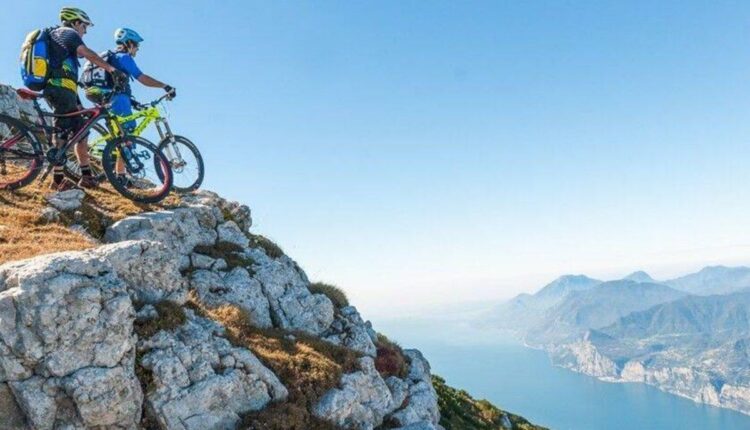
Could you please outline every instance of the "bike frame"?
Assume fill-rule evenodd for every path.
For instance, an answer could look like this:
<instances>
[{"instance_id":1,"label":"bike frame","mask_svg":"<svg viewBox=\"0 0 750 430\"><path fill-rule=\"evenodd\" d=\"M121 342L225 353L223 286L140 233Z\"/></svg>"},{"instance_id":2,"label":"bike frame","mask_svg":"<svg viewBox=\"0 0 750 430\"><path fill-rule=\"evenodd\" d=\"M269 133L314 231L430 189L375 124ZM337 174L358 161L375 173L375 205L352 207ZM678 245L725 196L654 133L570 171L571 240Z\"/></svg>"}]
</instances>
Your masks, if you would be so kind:
<instances>
[{"instance_id":1,"label":"bike frame","mask_svg":"<svg viewBox=\"0 0 750 430\"><path fill-rule=\"evenodd\" d=\"M98 105L92 108L84 109L66 114L56 114L44 111L39 104L38 100L34 98L33 102L36 111L39 115L39 121L34 125L35 130L42 129L46 137L48 146L57 149L53 159L47 158L50 163L40 180L45 180L54 165L63 163L66 158L67 151L87 137L89 132L98 121L106 119L109 136L115 135L122 136L122 129L112 115L107 107ZM77 117L75 116L89 117L82 128L79 130L59 148L53 145L53 136L54 132L59 130L57 127L46 125L44 121L45 117L52 118L56 118Z\"/></svg>"},{"instance_id":2,"label":"bike frame","mask_svg":"<svg viewBox=\"0 0 750 430\"><path fill-rule=\"evenodd\" d=\"M130 121L136 121L142 119L136 126L130 135L139 136L143 133L147 127L154 122L161 140L173 136L171 129L166 119L161 113L157 106L161 100L153 103L147 108L136 112L127 116L116 116L118 127L118 131L122 129L123 124ZM89 147L91 152L100 153L103 149L106 142L112 138L111 133L93 140L89 141Z\"/></svg>"}]
</instances>

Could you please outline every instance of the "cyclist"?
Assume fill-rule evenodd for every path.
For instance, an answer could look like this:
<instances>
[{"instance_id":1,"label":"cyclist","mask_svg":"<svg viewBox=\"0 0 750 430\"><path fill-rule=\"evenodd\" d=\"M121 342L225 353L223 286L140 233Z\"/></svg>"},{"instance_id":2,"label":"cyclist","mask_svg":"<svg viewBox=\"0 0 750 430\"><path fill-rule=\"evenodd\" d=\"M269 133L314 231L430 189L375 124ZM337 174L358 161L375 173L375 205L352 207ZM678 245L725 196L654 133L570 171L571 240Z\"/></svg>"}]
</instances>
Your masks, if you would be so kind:
<instances>
[{"instance_id":1,"label":"cyclist","mask_svg":"<svg viewBox=\"0 0 750 430\"><path fill-rule=\"evenodd\" d=\"M144 39L134 30L127 28L117 28L114 33L114 40L117 46L115 51L107 55L108 62L131 79L135 80L148 87L161 88L169 94L169 99L176 97L176 89L142 72L136 64L134 58L137 54L141 43ZM132 95L129 80L122 90L111 94L111 110L119 116L132 116L132 106L138 104L132 99ZM92 100L105 98L112 89L92 86L86 89L87 97ZM136 121L128 121L122 125L126 132L132 132L136 125ZM118 159L116 169L119 174L124 174L125 168L122 159Z\"/></svg>"},{"instance_id":2,"label":"cyclist","mask_svg":"<svg viewBox=\"0 0 750 430\"><path fill-rule=\"evenodd\" d=\"M70 7L62 7L59 16L62 25L50 31L50 50L51 68L48 81L43 92L45 99L55 114L67 114L83 109L77 93L78 69L79 65L78 58L83 57L112 73L115 80L123 80L122 74L84 44L82 38L93 23L87 14L81 9ZM97 182L93 176L89 164L87 139L83 138L74 148L83 176L77 185L88 188L97 186ZM84 126L85 122L81 116L54 118L54 125L62 130L54 139L55 146L60 147L70 137ZM64 178L63 166L54 166L52 188L59 191L71 188L75 185Z\"/></svg>"}]
</instances>

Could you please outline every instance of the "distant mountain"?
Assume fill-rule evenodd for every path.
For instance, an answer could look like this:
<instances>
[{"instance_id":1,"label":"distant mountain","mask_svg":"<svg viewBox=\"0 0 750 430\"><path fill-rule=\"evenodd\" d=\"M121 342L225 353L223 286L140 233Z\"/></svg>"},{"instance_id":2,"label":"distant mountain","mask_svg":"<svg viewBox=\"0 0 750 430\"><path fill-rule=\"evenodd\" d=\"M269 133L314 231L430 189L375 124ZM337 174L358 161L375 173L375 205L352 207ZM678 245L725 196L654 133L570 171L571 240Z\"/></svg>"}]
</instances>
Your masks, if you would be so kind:
<instances>
[{"instance_id":1,"label":"distant mountain","mask_svg":"<svg viewBox=\"0 0 750 430\"><path fill-rule=\"evenodd\" d=\"M663 282L668 286L692 294L701 295L726 294L748 288L750 288L750 268L742 266L738 267L709 266L696 273Z\"/></svg>"},{"instance_id":2,"label":"distant mountain","mask_svg":"<svg viewBox=\"0 0 750 430\"><path fill-rule=\"evenodd\" d=\"M522 335L528 327L535 325L548 309L560 303L569 293L590 289L603 282L583 275L565 275L548 284L534 294L521 294L491 309L483 319L484 323L498 328L510 330Z\"/></svg>"},{"instance_id":3,"label":"distant mountain","mask_svg":"<svg viewBox=\"0 0 750 430\"><path fill-rule=\"evenodd\" d=\"M622 279L625 280L629 280L641 283L660 283L654 279L647 273L643 271L636 271L627 276Z\"/></svg>"},{"instance_id":4,"label":"distant mountain","mask_svg":"<svg viewBox=\"0 0 750 430\"><path fill-rule=\"evenodd\" d=\"M750 415L750 291L725 295L689 296L624 316L614 323L598 330L592 330L576 340L556 345L550 351L554 362L564 367L604 379L647 383L666 391L704 403L735 409Z\"/></svg>"},{"instance_id":5,"label":"distant mountain","mask_svg":"<svg viewBox=\"0 0 750 430\"><path fill-rule=\"evenodd\" d=\"M602 281L590 278L584 275L565 275L558 278L544 287L533 295L536 299L547 300L555 300L563 298L570 292L587 290L599 285Z\"/></svg>"},{"instance_id":6,"label":"distant mountain","mask_svg":"<svg viewBox=\"0 0 750 430\"><path fill-rule=\"evenodd\" d=\"M538 322L527 332L526 339L531 344L542 345L561 341L581 335L589 329L594 329L607 326L615 322L620 318L633 312L644 310L658 304L672 301L684 297L685 293L675 290L664 285L652 283L641 283L629 280L619 280L602 283L588 290L578 291L570 293L558 304L548 310L543 318Z\"/></svg>"},{"instance_id":7,"label":"distant mountain","mask_svg":"<svg viewBox=\"0 0 750 430\"><path fill-rule=\"evenodd\" d=\"M701 336L710 338L714 342L725 342L750 335L750 291L726 295L700 296L688 296L678 300L658 305L641 312L635 312L623 317L613 324L599 331L613 338L624 339L632 338L642 342L658 342L662 344L667 343L672 338L683 347L691 337Z\"/></svg>"}]
</instances>

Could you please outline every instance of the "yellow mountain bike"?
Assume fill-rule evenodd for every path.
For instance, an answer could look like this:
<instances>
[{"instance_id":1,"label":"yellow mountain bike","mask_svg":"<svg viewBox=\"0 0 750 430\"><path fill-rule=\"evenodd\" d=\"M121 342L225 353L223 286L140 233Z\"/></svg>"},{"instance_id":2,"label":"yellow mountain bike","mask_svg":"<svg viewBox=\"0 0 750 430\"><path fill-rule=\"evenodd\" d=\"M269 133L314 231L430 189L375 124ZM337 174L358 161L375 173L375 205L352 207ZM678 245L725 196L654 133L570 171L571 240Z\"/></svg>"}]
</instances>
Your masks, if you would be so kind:
<instances>
[{"instance_id":1,"label":"yellow mountain bike","mask_svg":"<svg viewBox=\"0 0 750 430\"><path fill-rule=\"evenodd\" d=\"M159 108L160 104L169 98L165 95L147 104L134 104L136 111L131 115L117 118L120 125L130 121L139 121L130 135L140 136L151 123L155 123L160 139L159 148L169 161L173 174L173 190L180 192L189 192L199 188L204 178L204 165L202 157L197 147L190 140L183 136L173 134L167 120ZM107 129L96 123L92 128L88 143L93 174L98 178L104 178L101 162L106 143L114 138ZM70 154L69 161L65 167L65 172L73 181L80 177L80 170L74 156Z\"/></svg>"}]
</instances>

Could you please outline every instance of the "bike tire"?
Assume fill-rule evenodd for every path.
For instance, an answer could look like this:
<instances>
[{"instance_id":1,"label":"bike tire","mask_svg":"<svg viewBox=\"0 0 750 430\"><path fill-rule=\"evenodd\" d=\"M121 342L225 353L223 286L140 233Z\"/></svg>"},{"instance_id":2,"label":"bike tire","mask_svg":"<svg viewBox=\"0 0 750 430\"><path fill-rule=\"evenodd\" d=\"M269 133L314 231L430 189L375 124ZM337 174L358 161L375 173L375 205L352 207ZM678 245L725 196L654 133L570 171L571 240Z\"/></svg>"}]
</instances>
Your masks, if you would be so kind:
<instances>
[{"instance_id":1,"label":"bike tire","mask_svg":"<svg viewBox=\"0 0 750 430\"><path fill-rule=\"evenodd\" d=\"M0 190L14 190L29 185L38 177L44 164L44 153L38 140L28 125L17 119L0 113ZM11 160L10 167L7 160Z\"/></svg>"},{"instance_id":2,"label":"bike tire","mask_svg":"<svg viewBox=\"0 0 750 430\"><path fill-rule=\"evenodd\" d=\"M201 185L203 181L205 172L203 159L196 145L184 136L174 135L173 136L164 138L159 144L159 148L165 155L169 159L173 174L173 189L179 193L187 193L198 189ZM188 150L194 160L188 161L188 170L185 170L185 165L181 166L179 162L185 162L185 158L181 156L184 149ZM176 154L180 161L176 161L174 155ZM176 151L169 146L177 146Z\"/></svg>"},{"instance_id":3,"label":"bike tire","mask_svg":"<svg viewBox=\"0 0 750 430\"><path fill-rule=\"evenodd\" d=\"M105 146L102 156L102 165L105 176L116 191L125 197L135 202L142 203L156 203L164 199L171 191L173 176L167 159L157 146L143 138L134 136L126 136L110 140ZM125 162L126 168L125 181L118 177L116 170L116 162L126 145L131 153L130 160ZM140 164L141 170L131 168L131 164ZM154 168L153 172L146 170L150 168Z\"/></svg>"},{"instance_id":4,"label":"bike tire","mask_svg":"<svg viewBox=\"0 0 750 430\"><path fill-rule=\"evenodd\" d=\"M66 155L67 159L63 169L65 176L77 183L81 178L80 166L75 155L75 150L73 145L71 145ZM102 157L100 152L94 153L95 147L89 146L90 167L95 178L100 181L104 180L107 177L104 173L101 159ZM88 141L90 145L92 137L90 136L95 133L101 136L108 136L110 133L105 127L98 123L93 125Z\"/></svg>"}]
</instances>

